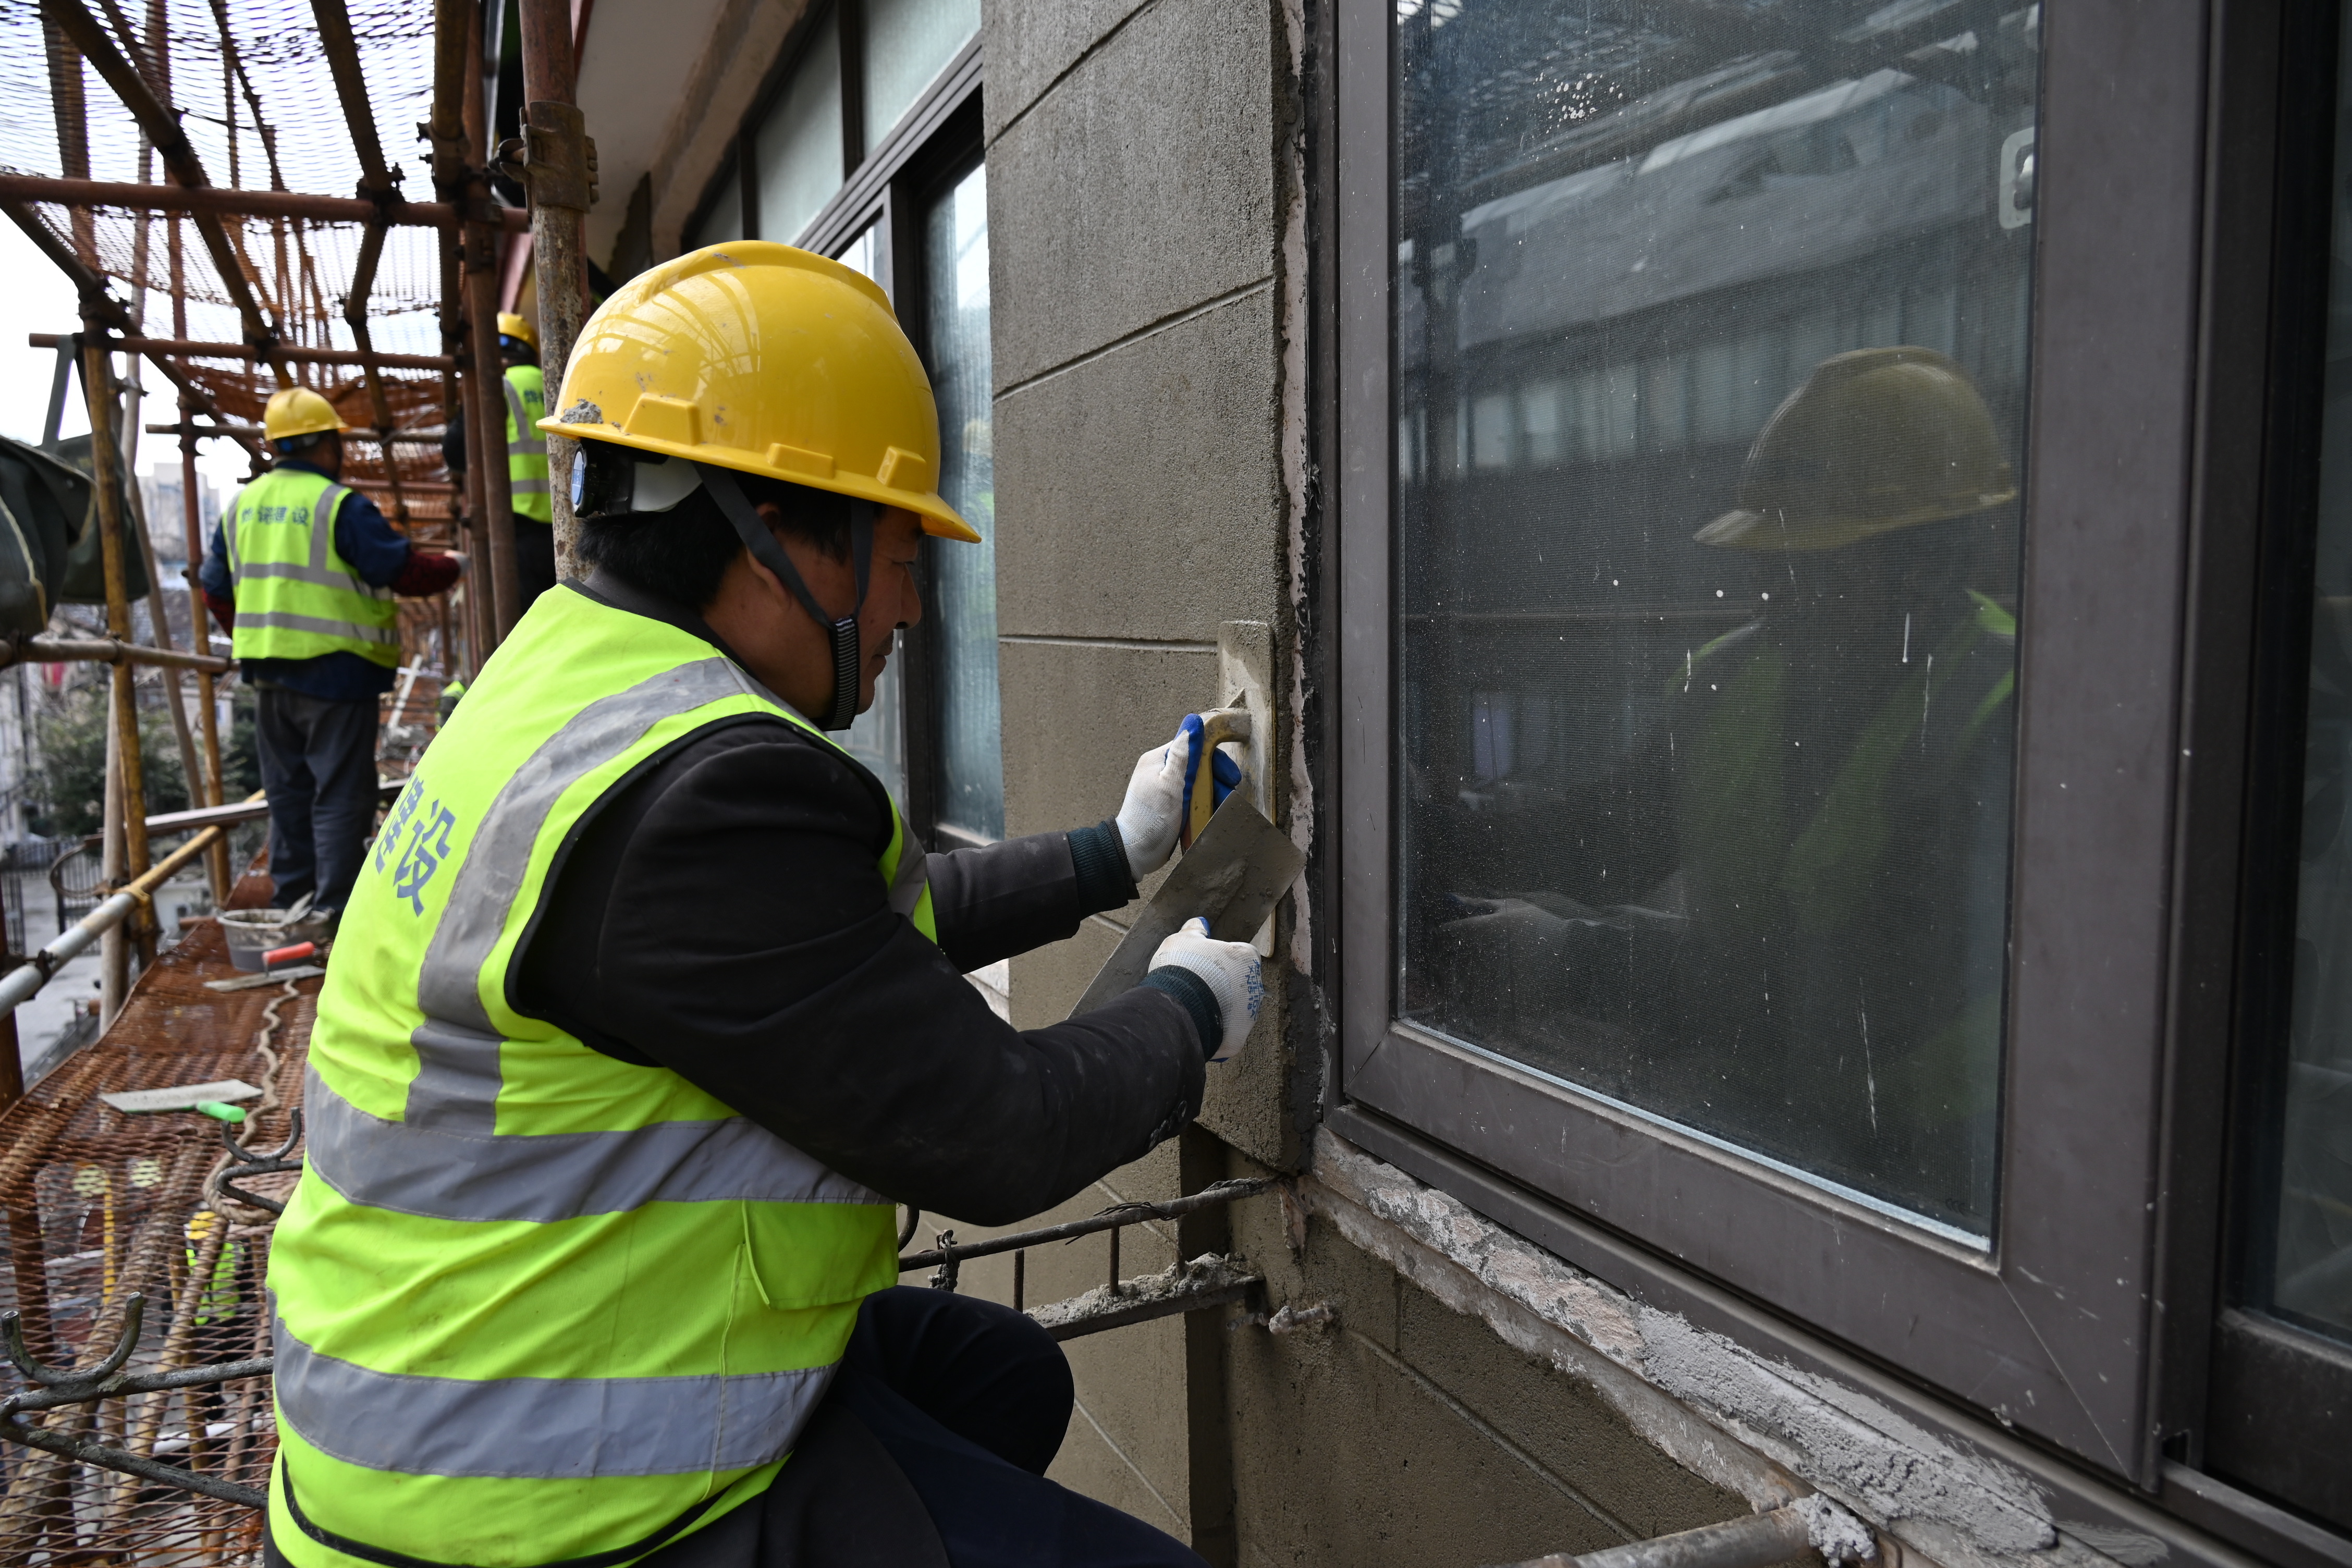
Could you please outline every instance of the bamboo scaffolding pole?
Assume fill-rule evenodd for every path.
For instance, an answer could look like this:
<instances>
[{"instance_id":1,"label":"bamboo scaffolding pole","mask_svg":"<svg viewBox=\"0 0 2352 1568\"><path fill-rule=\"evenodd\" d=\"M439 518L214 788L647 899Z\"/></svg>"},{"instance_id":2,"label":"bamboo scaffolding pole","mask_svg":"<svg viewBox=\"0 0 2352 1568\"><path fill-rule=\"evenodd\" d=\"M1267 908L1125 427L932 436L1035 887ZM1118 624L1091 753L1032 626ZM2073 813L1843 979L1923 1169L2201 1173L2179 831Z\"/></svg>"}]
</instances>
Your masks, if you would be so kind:
<instances>
[{"instance_id":1,"label":"bamboo scaffolding pole","mask_svg":"<svg viewBox=\"0 0 2352 1568\"><path fill-rule=\"evenodd\" d=\"M587 279L583 225L595 195L595 153L575 100L574 0L520 0L519 14L524 86L525 153L532 220L533 263L537 282L541 366L548 384L548 411L555 413L568 362L586 314ZM576 526L570 504L570 479L579 443L552 434L546 438L557 575L572 576Z\"/></svg>"},{"instance_id":2,"label":"bamboo scaffolding pole","mask_svg":"<svg viewBox=\"0 0 2352 1568\"><path fill-rule=\"evenodd\" d=\"M153 357L209 358L250 361L268 357L290 363L406 369L439 370L450 367L446 356L402 354L314 348L278 344L265 353L249 345L180 339L161 339L125 334L117 340L116 346L123 351ZM30 346L54 348L62 334L32 332L26 336Z\"/></svg>"},{"instance_id":3,"label":"bamboo scaffolding pole","mask_svg":"<svg viewBox=\"0 0 2352 1568\"><path fill-rule=\"evenodd\" d=\"M388 226L454 229L468 219L466 211L447 202L410 203L394 195L383 201L281 191L211 186L191 189L181 186L0 173L0 198L88 210L107 207L183 215L204 213L226 216L296 218L328 224L383 223ZM528 232L531 225L529 210L493 204L488 216L508 233Z\"/></svg>"},{"instance_id":4,"label":"bamboo scaffolding pole","mask_svg":"<svg viewBox=\"0 0 2352 1568\"><path fill-rule=\"evenodd\" d=\"M110 637L64 637L40 634L0 640L0 668L26 663L100 662L108 664L196 669L210 674L225 673L236 668L231 658L135 644Z\"/></svg>"},{"instance_id":5,"label":"bamboo scaffolding pole","mask_svg":"<svg viewBox=\"0 0 2352 1568\"><path fill-rule=\"evenodd\" d=\"M5 214L76 287L83 315L119 331L131 324L128 310L108 292L106 280L90 267L84 266L69 247L26 205L0 197L0 214ZM185 369L167 358L150 355L150 361L180 392L184 406L206 416L218 417L218 407L209 394L192 380ZM241 441L257 458L266 457L256 441Z\"/></svg>"},{"instance_id":6,"label":"bamboo scaffolding pole","mask_svg":"<svg viewBox=\"0 0 2352 1568\"><path fill-rule=\"evenodd\" d=\"M77 0L41 0L42 15L57 25L108 84L145 131L176 182L194 189L209 185L203 165L169 106L159 100L142 76L123 58L104 29ZM194 212L192 216L230 301L237 309L248 342L266 353L275 344L277 333L253 296L243 259L216 213ZM282 362L272 364L281 385L291 382Z\"/></svg>"},{"instance_id":7,"label":"bamboo scaffolding pole","mask_svg":"<svg viewBox=\"0 0 2352 1568\"><path fill-rule=\"evenodd\" d=\"M500 258L498 232L486 223L469 223L464 231L463 290L467 342L466 388L471 411L467 433L469 485L478 485L480 523L488 558L485 659L510 632L520 614L509 468L505 459L503 370L496 342ZM488 192L487 170L475 160L487 154L488 132L484 94L470 83L459 99L466 176L470 187ZM437 0L436 26L447 26L460 15L467 40L464 58L469 62L483 58L481 8L456 0ZM440 82L439 56L436 48L436 100Z\"/></svg>"},{"instance_id":8,"label":"bamboo scaffolding pole","mask_svg":"<svg viewBox=\"0 0 2352 1568\"><path fill-rule=\"evenodd\" d=\"M122 474L115 435L115 410L110 347L103 331L92 321L84 347L84 365L91 435L92 476L107 603L108 628L112 638L127 645L131 632L124 531L129 513L121 491ZM146 804L132 668L128 662L115 662L111 682L114 722L120 748L118 769L124 837L123 873L134 879L148 870L150 857L145 826ZM152 922L135 922L131 935L139 942L142 963L152 961Z\"/></svg>"}]
</instances>

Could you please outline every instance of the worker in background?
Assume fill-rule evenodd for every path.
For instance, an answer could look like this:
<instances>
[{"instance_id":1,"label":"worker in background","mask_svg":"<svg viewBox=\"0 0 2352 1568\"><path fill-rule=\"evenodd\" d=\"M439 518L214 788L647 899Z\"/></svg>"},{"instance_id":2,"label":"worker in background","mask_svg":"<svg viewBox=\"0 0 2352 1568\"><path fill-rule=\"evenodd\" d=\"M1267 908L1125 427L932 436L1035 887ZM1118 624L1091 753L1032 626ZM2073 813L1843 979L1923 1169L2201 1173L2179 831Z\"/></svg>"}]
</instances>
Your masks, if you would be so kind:
<instances>
[{"instance_id":1,"label":"worker in background","mask_svg":"<svg viewBox=\"0 0 2352 1568\"><path fill-rule=\"evenodd\" d=\"M1195 1554L1150 1526L1045 1479L1073 1409L1061 1351L1023 1313L948 1291L898 1288L896 1203L990 1226L1045 1212L1178 1132L1200 1108L1207 1067L1242 1047L1262 997L1257 955L1192 923L1160 946L1142 984L1081 1018L1023 1032L999 1019L966 973L1075 933L1087 914L1120 908L1171 854L1191 787L1211 787L1193 718L1137 761L1117 815L1090 826L928 855L882 784L831 739L871 702L898 629L920 619L917 568L926 533L951 549L980 537L937 493L940 443L930 384L879 288L839 264L777 244L698 250L633 279L584 325L552 426L583 439L573 500L590 576L545 594L479 672L386 821L345 919L310 1041L309 1169L271 1248L281 1447L268 1515L272 1558L294 1564L643 1563L664 1568L761 1568L790 1563L1200 1568Z\"/></svg>"},{"instance_id":2,"label":"worker in background","mask_svg":"<svg viewBox=\"0 0 2352 1568\"><path fill-rule=\"evenodd\" d=\"M206 598L256 695L258 762L270 809L270 870L279 908L310 896L318 911L338 910L348 898L376 818L378 698L391 689L401 656L394 595L430 595L457 581L465 558L414 549L366 497L341 485L343 424L325 396L296 385L274 393L266 408L263 426L277 461L224 508L200 574Z\"/></svg>"},{"instance_id":3,"label":"worker in background","mask_svg":"<svg viewBox=\"0 0 2352 1568\"><path fill-rule=\"evenodd\" d=\"M520 610L527 608L557 581L552 526L552 503L545 438L537 426L544 415L544 382L539 361L537 331L524 315L501 311L498 317L499 348L504 369L502 389ZM446 426L443 438L444 461L453 475L463 475L467 459L463 422Z\"/></svg>"}]
</instances>

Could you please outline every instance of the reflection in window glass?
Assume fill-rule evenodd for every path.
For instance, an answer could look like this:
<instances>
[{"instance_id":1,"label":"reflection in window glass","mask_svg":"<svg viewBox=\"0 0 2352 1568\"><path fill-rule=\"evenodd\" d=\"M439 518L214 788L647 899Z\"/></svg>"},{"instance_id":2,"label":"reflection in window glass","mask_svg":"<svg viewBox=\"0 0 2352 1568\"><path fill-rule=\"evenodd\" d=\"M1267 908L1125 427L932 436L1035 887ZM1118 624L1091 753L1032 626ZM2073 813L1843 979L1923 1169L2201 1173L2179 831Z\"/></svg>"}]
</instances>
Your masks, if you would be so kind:
<instances>
[{"instance_id":1,"label":"reflection in window glass","mask_svg":"<svg viewBox=\"0 0 2352 1568\"><path fill-rule=\"evenodd\" d=\"M2340 70L2336 163L2316 549L2293 1016L2274 1124L2275 1231L2257 1251L2254 1303L2312 1330L2352 1343L2352 195L2340 176L2352 161L2352 28Z\"/></svg>"},{"instance_id":2,"label":"reflection in window glass","mask_svg":"<svg viewBox=\"0 0 2352 1568\"><path fill-rule=\"evenodd\" d=\"M864 9L865 40L864 89L865 148L871 152L981 26L980 0L867 0Z\"/></svg>"},{"instance_id":3,"label":"reflection in window glass","mask_svg":"<svg viewBox=\"0 0 2352 1568\"><path fill-rule=\"evenodd\" d=\"M1397 25L1394 362L1401 725L1400 1011L1410 1020L1958 1237L1991 1230L2007 931L2038 14L1856 0L1769 0L1727 8L1631 0L1401 0Z\"/></svg>"},{"instance_id":4,"label":"reflection in window glass","mask_svg":"<svg viewBox=\"0 0 2352 1568\"><path fill-rule=\"evenodd\" d=\"M743 238L741 217L741 188L739 170L731 165L722 180L717 198L697 229L693 243L696 247Z\"/></svg>"},{"instance_id":5,"label":"reflection in window glass","mask_svg":"<svg viewBox=\"0 0 2352 1568\"><path fill-rule=\"evenodd\" d=\"M792 243L845 182L839 41L836 19L829 14L809 44L754 138L754 167L758 177L760 238Z\"/></svg>"},{"instance_id":6,"label":"reflection in window glass","mask_svg":"<svg viewBox=\"0 0 2352 1568\"><path fill-rule=\"evenodd\" d=\"M877 682L874 702L855 720L849 731L839 738L844 748L875 773L895 798L904 804L906 767L904 725L902 650L897 650ZM835 258L868 279L887 287L880 272L878 226L869 225Z\"/></svg>"},{"instance_id":7,"label":"reflection in window glass","mask_svg":"<svg viewBox=\"0 0 2352 1568\"><path fill-rule=\"evenodd\" d=\"M940 821L992 840L1004 833L994 570L988 235L985 166L974 168L934 204L925 219L925 268L929 358L940 416L942 453L941 496L984 537L979 545L936 540L929 545L938 675Z\"/></svg>"}]
</instances>

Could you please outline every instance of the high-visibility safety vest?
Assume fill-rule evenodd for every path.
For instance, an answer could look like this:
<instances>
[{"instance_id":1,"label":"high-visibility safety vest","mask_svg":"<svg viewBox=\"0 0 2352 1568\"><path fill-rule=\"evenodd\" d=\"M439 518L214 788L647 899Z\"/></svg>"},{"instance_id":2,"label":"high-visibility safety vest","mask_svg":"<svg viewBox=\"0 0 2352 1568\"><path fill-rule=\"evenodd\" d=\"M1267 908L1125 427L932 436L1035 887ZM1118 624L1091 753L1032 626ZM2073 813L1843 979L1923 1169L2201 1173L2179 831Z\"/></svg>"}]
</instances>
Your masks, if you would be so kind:
<instances>
[{"instance_id":1,"label":"high-visibility safety vest","mask_svg":"<svg viewBox=\"0 0 2352 1568\"><path fill-rule=\"evenodd\" d=\"M506 369L503 384L507 413L506 434L511 509L515 517L552 523L552 500L545 438L537 429L538 421L544 416L544 380L540 366L520 363Z\"/></svg>"},{"instance_id":2,"label":"high-visibility safety vest","mask_svg":"<svg viewBox=\"0 0 2352 1568\"><path fill-rule=\"evenodd\" d=\"M236 609L233 647L237 659L304 659L349 651L387 668L397 667L400 655L396 604L392 590L371 585L342 558L334 542L334 521L350 490L324 476L304 468L279 466L246 486L226 515L222 538L234 584Z\"/></svg>"},{"instance_id":3,"label":"high-visibility safety vest","mask_svg":"<svg viewBox=\"0 0 2352 1568\"><path fill-rule=\"evenodd\" d=\"M661 753L713 726L787 723L829 742L705 640L563 587L541 596L482 670L391 811L342 915L335 961L319 1001L306 1077L307 1172L275 1233L269 1266L280 1451L268 1500L271 1538L297 1568L410 1562L512 1568L584 1558L614 1568L757 1496L778 1471L843 1353L862 1298L896 1281L894 1207L666 1068L625 1064L517 1009L510 994L522 942L549 893L554 862L605 798ZM894 806L891 836L877 864L892 907L936 941L923 855Z\"/></svg>"}]
</instances>

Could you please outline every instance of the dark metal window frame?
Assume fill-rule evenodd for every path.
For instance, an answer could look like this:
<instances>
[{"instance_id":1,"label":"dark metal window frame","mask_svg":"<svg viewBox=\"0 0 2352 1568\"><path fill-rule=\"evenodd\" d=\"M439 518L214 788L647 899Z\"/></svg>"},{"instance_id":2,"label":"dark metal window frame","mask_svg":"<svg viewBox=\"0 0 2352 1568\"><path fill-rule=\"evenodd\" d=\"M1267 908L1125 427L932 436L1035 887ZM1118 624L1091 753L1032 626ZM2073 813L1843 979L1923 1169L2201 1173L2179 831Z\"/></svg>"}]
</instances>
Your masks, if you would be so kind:
<instances>
[{"instance_id":1,"label":"dark metal window frame","mask_svg":"<svg viewBox=\"0 0 2352 1568\"><path fill-rule=\"evenodd\" d=\"M787 39L732 140L730 151L685 228L692 235L732 182L740 193L743 228L760 236L754 139L758 129L777 107L820 26L835 15L840 26L845 183L801 232L785 242L835 257L871 226L880 246L876 269L906 332L928 360L922 217L929 202L983 159L983 55L979 35L969 40L876 146L865 154L862 91L863 7L855 0L811 5ZM974 847L982 840L938 820L937 700L939 648L925 622L904 633L900 653L902 748L906 767L904 810L917 836L943 848ZM926 560L938 544L926 541Z\"/></svg>"},{"instance_id":2,"label":"dark metal window frame","mask_svg":"<svg viewBox=\"0 0 2352 1568\"><path fill-rule=\"evenodd\" d=\"M1986 1255L1397 1021L1393 1005L1392 416L1389 383L1391 5L1341 0L1333 20L1332 241L1338 286L1327 472L1335 475L1337 614L1323 695L1336 792L1322 892L1335 922L1336 1069L1325 1117L1332 1128L1586 1267L1653 1298L1673 1289L1782 1351L1879 1369L1980 1437L1970 1407L2097 1474L2158 1489L2175 1390L2158 1384L2154 1337L2175 1327L2164 1290L2184 1248L2170 1225L2185 1175L2215 1170L2210 1137L2186 1150L2170 1136L2193 1057L2212 1053L2214 1010L2197 988L2221 951L2225 993L2232 900L2179 918L2218 869L2182 844L2225 840L2224 879L2237 861L2231 706L2195 703L2182 669L2242 666L2247 531L2228 538L2203 520L2246 510L2248 474L2210 471L2208 439L2229 432L2209 384L2209 80L2217 12L2200 0L2072 0L2045 8L2021 677L2021 728L2000 1208Z\"/></svg>"}]
</instances>

